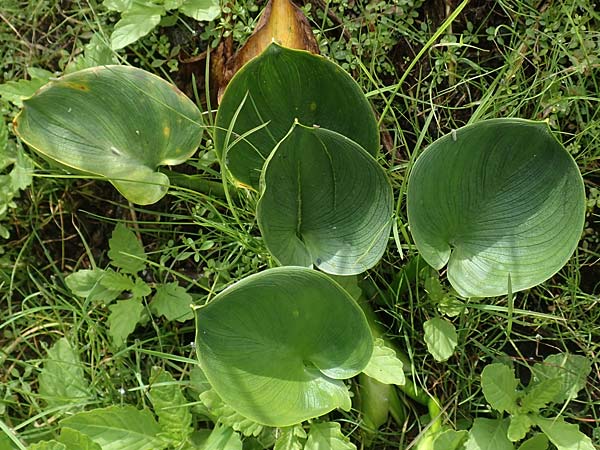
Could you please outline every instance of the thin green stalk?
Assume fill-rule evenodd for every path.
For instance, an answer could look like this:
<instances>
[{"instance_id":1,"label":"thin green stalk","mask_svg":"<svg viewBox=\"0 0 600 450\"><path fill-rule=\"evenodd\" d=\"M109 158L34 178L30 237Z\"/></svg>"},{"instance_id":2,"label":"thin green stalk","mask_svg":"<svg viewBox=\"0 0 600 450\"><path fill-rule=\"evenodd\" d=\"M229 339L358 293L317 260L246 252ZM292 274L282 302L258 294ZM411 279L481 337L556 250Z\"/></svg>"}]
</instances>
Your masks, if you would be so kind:
<instances>
[{"instance_id":1,"label":"thin green stalk","mask_svg":"<svg viewBox=\"0 0 600 450\"><path fill-rule=\"evenodd\" d=\"M161 169L161 172L168 175L171 185L184 188L208 195L214 196L222 199L226 199L226 195L222 183L208 180L196 175L189 175L169 170L170 169Z\"/></svg>"}]
</instances>

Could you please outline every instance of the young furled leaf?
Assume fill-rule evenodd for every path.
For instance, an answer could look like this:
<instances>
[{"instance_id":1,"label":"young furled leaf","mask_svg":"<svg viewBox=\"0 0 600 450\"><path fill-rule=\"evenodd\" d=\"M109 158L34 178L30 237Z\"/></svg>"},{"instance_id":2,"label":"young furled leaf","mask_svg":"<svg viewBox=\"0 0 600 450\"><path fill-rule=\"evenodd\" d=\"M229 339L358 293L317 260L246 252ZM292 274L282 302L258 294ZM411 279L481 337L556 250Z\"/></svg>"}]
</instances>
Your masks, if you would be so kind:
<instances>
[{"instance_id":1,"label":"young furled leaf","mask_svg":"<svg viewBox=\"0 0 600 450\"><path fill-rule=\"evenodd\" d=\"M549 419L534 416L533 421L542 431L548 438L552 444L556 446L558 450L594 450L595 446L592 444L591 439L580 431L577 425L567 423L560 417Z\"/></svg>"},{"instance_id":2,"label":"young furled leaf","mask_svg":"<svg viewBox=\"0 0 600 450\"><path fill-rule=\"evenodd\" d=\"M140 298L133 298L119 301L114 305L109 306L110 314L108 318L109 330L108 334L111 338L113 343L116 348L122 347L129 335L133 332L137 325L141 320L144 307Z\"/></svg>"},{"instance_id":3,"label":"young furled leaf","mask_svg":"<svg viewBox=\"0 0 600 450\"><path fill-rule=\"evenodd\" d=\"M95 442L101 446L102 450L163 450L168 444L159 438L160 428L149 410L139 410L131 406L113 406L105 408L101 408L79 413L62 420L61 425L78 431L89 436Z\"/></svg>"},{"instance_id":4,"label":"young furled leaf","mask_svg":"<svg viewBox=\"0 0 600 450\"><path fill-rule=\"evenodd\" d=\"M518 380L515 378L513 370L504 364L496 363L485 366L481 376L481 384L484 395L491 407L501 412L506 411L510 413L516 412L517 408L517 390Z\"/></svg>"},{"instance_id":5,"label":"young furled leaf","mask_svg":"<svg viewBox=\"0 0 600 450\"><path fill-rule=\"evenodd\" d=\"M454 325L450 322L440 317L436 317L426 321L423 326L425 332L424 337L429 353L433 356L436 361L441 362L448 360L453 354L458 341L457 334Z\"/></svg>"},{"instance_id":6,"label":"young furled leaf","mask_svg":"<svg viewBox=\"0 0 600 450\"><path fill-rule=\"evenodd\" d=\"M190 407L182 392L180 387L170 373L159 367L153 367L152 370L150 380L151 387L150 392L150 398L155 412L158 417L159 424L163 431L161 435L178 443L186 442L193 430L192 425L192 416L190 411Z\"/></svg>"},{"instance_id":7,"label":"young furled leaf","mask_svg":"<svg viewBox=\"0 0 600 450\"><path fill-rule=\"evenodd\" d=\"M80 407L79 403L83 403L92 397L86 377L78 354L66 338L60 338L48 351L47 357L44 362L43 368L38 378L40 396L45 400L50 408L70 405L69 409Z\"/></svg>"},{"instance_id":8,"label":"young furled leaf","mask_svg":"<svg viewBox=\"0 0 600 450\"><path fill-rule=\"evenodd\" d=\"M373 353L367 367L362 371L368 376L375 379L380 382L386 384L404 385L405 379L402 361L397 358L394 350L386 346L384 340L379 338L374 341Z\"/></svg>"},{"instance_id":9,"label":"young furled leaf","mask_svg":"<svg viewBox=\"0 0 600 450\"><path fill-rule=\"evenodd\" d=\"M469 438L465 444L465 450L514 450L514 445L507 439L508 424L507 420L494 419L476 418L469 433Z\"/></svg>"},{"instance_id":10,"label":"young furled leaf","mask_svg":"<svg viewBox=\"0 0 600 450\"><path fill-rule=\"evenodd\" d=\"M310 427L308 438L303 450L319 450L323 449L336 450L356 450L356 446L342 433L340 424L335 422L313 422Z\"/></svg>"},{"instance_id":11,"label":"young furled leaf","mask_svg":"<svg viewBox=\"0 0 600 450\"><path fill-rule=\"evenodd\" d=\"M115 228L109 241L109 250L108 255L113 265L119 268L124 272L134 274L144 269L146 255L144 249L134 232L121 223L118 223Z\"/></svg>"},{"instance_id":12,"label":"young furled leaf","mask_svg":"<svg viewBox=\"0 0 600 450\"><path fill-rule=\"evenodd\" d=\"M191 307L192 297L176 282L173 282L157 286L155 294L149 308L156 314L164 316L167 320L171 321L175 320L182 322L193 319L194 315Z\"/></svg>"}]
</instances>

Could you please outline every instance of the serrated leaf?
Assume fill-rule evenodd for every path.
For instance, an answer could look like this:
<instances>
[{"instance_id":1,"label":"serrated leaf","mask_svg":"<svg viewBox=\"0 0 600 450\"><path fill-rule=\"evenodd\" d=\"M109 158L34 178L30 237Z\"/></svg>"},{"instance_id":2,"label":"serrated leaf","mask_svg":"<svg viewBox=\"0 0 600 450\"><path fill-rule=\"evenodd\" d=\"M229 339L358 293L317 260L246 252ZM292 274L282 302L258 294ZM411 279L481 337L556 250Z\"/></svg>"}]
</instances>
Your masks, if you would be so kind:
<instances>
[{"instance_id":1,"label":"serrated leaf","mask_svg":"<svg viewBox=\"0 0 600 450\"><path fill-rule=\"evenodd\" d=\"M28 446L28 450L70 450L63 444L54 440L49 441L43 441L32 444Z\"/></svg>"},{"instance_id":2,"label":"serrated leaf","mask_svg":"<svg viewBox=\"0 0 600 450\"><path fill-rule=\"evenodd\" d=\"M508 426L507 420L492 419L476 418L469 433L469 438L465 444L465 450L514 450L513 444L509 441L507 436Z\"/></svg>"},{"instance_id":3,"label":"serrated leaf","mask_svg":"<svg viewBox=\"0 0 600 450\"><path fill-rule=\"evenodd\" d=\"M115 228L109 241L109 250L108 255L113 265L121 269L127 273L134 274L144 269L146 255L142 245L137 238L134 232L121 223L118 223Z\"/></svg>"},{"instance_id":4,"label":"serrated leaf","mask_svg":"<svg viewBox=\"0 0 600 450\"><path fill-rule=\"evenodd\" d=\"M435 360L441 362L445 361L451 357L457 344L457 334L454 326L451 322L439 317L427 320L424 324L424 337L429 353L433 356Z\"/></svg>"},{"instance_id":5,"label":"serrated leaf","mask_svg":"<svg viewBox=\"0 0 600 450\"><path fill-rule=\"evenodd\" d=\"M162 450L168 445L157 436L162 431L149 410L139 410L131 406L112 406L107 408L102 408L76 414L61 421L61 426L71 428L89 436L95 442L101 446L103 450Z\"/></svg>"},{"instance_id":6,"label":"serrated leaf","mask_svg":"<svg viewBox=\"0 0 600 450\"><path fill-rule=\"evenodd\" d=\"M13 190L22 190L28 187L32 182L34 167L32 160L27 156L20 146L17 151L17 159L9 175L11 185Z\"/></svg>"},{"instance_id":7,"label":"serrated leaf","mask_svg":"<svg viewBox=\"0 0 600 450\"><path fill-rule=\"evenodd\" d=\"M383 339L379 338L374 341L373 353L367 367L362 371L368 376L375 379L380 382L386 384L393 384L401 386L405 384L405 379L402 361L398 359L394 350L386 346Z\"/></svg>"},{"instance_id":8,"label":"serrated leaf","mask_svg":"<svg viewBox=\"0 0 600 450\"><path fill-rule=\"evenodd\" d=\"M591 371L591 361L583 356L561 353L548 356L543 363L534 365L533 369L533 379L534 383L543 381L549 379L560 379L559 383L561 388L558 394L554 397L552 401L558 403L564 402L576 397L579 391L585 387L586 381Z\"/></svg>"},{"instance_id":9,"label":"serrated leaf","mask_svg":"<svg viewBox=\"0 0 600 450\"><path fill-rule=\"evenodd\" d=\"M342 433L340 424L335 422L313 422L310 427L307 441L304 447L304 450L319 450L323 449L334 450L356 450L355 445L351 443L349 439Z\"/></svg>"},{"instance_id":10,"label":"serrated leaf","mask_svg":"<svg viewBox=\"0 0 600 450\"><path fill-rule=\"evenodd\" d=\"M218 418L219 422L233 429L233 430L241 432L244 436L257 436L263 431L263 426L241 415L231 407L225 403L223 401L213 389L200 393L200 400L213 415Z\"/></svg>"},{"instance_id":11,"label":"serrated leaf","mask_svg":"<svg viewBox=\"0 0 600 450\"><path fill-rule=\"evenodd\" d=\"M513 370L504 364L496 363L485 366L481 376L481 384L484 395L491 407L501 412L514 412L517 408L517 390L518 380L515 378Z\"/></svg>"},{"instance_id":12,"label":"serrated leaf","mask_svg":"<svg viewBox=\"0 0 600 450\"><path fill-rule=\"evenodd\" d=\"M542 381L529 387L526 391L525 395L522 397L520 411L527 412L537 413L561 393L561 380L557 378L550 378Z\"/></svg>"},{"instance_id":13,"label":"serrated leaf","mask_svg":"<svg viewBox=\"0 0 600 450\"><path fill-rule=\"evenodd\" d=\"M302 450L304 442L307 437L307 435L301 425L296 425L298 426L288 427L281 429L281 433L276 442L273 450Z\"/></svg>"},{"instance_id":14,"label":"serrated leaf","mask_svg":"<svg viewBox=\"0 0 600 450\"><path fill-rule=\"evenodd\" d=\"M116 348L122 347L128 337L135 329L142 318L142 313L144 309L141 299L136 298L118 301L115 305L109 306L110 314L108 318L109 330L108 334L111 338L113 343Z\"/></svg>"},{"instance_id":15,"label":"serrated leaf","mask_svg":"<svg viewBox=\"0 0 600 450\"><path fill-rule=\"evenodd\" d=\"M535 435L521 444L518 450L547 450L549 443L548 438L544 434L540 433Z\"/></svg>"},{"instance_id":16,"label":"serrated leaf","mask_svg":"<svg viewBox=\"0 0 600 450\"><path fill-rule=\"evenodd\" d=\"M433 450L456 450L461 449L463 444L466 440L469 435L468 431L464 430L459 431L451 430L447 430L435 437L433 444Z\"/></svg>"},{"instance_id":17,"label":"serrated leaf","mask_svg":"<svg viewBox=\"0 0 600 450\"><path fill-rule=\"evenodd\" d=\"M58 440L66 446L67 450L102 450L99 444L95 443L89 436L71 428L63 427L59 436Z\"/></svg>"},{"instance_id":18,"label":"serrated leaf","mask_svg":"<svg viewBox=\"0 0 600 450\"><path fill-rule=\"evenodd\" d=\"M553 419L549 419L538 417L534 417L534 422L557 448L557 450L594 450L595 448L591 441L591 439L580 431L577 425L566 423L563 419L559 417Z\"/></svg>"},{"instance_id":19,"label":"serrated leaf","mask_svg":"<svg viewBox=\"0 0 600 450\"><path fill-rule=\"evenodd\" d=\"M184 322L194 318L193 309L189 306L192 302L192 297L176 282L173 282L157 286L152 302L150 304L150 308L155 314L164 316L167 320L171 321L176 320L180 322Z\"/></svg>"},{"instance_id":20,"label":"serrated leaf","mask_svg":"<svg viewBox=\"0 0 600 450\"><path fill-rule=\"evenodd\" d=\"M219 0L185 0L179 8L180 12L198 21L210 21L215 19L220 15L221 11Z\"/></svg>"},{"instance_id":21,"label":"serrated leaf","mask_svg":"<svg viewBox=\"0 0 600 450\"><path fill-rule=\"evenodd\" d=\"M150 32L160 23L161 17L165 12L164 7L150 2L140 1L134 0L128 9L123 12L121 18L117 23L111 35L111 49L116 50L121 49L136 41Z\"/></svg>"},{"instance_id":22,"label":"serrated leaf","mask_svg":"<svg viewBox=\"0 0 600 450\"><path fill-rule=\"evenodd\" d=\"M507 434L508 438L513 442L516 442L521 440L526 436L530 429L533 423L529 415L523 414L517 414L510 417L510 423Z\"/></svg>"},{"instance_id":23,"label":"serrated leaf","mask_svg":"<svg viewBox=\"0 0 600 450\"><path fill-rule=\"evenodd\" d=\"M217 424L202 447L202 450L242 450L242 442L239 435L230 427L221 424Z\"/></svg>"},{"instance_id":24,"label":"serrated leaf","mask_svg":"<svg viewBox=\"0 0 600 450\"><path fill-rule=\"evenodd\" d=\"M102 286L109 289L114 290L121 292L126 291L131 291L134 287L135 283L131 276L126 274L116 272L112 270L108 270L104 272L104 276L101 277L99 281Z\"/></svg>"},{"instance_id":25,"label":"serrated leaf","mask_svg":"<svg viewBox=\"0 0 600 450\"><path fill-rule=\"evenodd\" d=\"M50 408L69 405L75 407L89 399L91 395L87 379L84 372L83 367L78 354L66 338L61 338L49 349L41 372L38 378L40 396L45 400Z\"/></svg>"},{"instance_id":26,"label":"serrated leaf","mask_svg":"<svg viewBox=\"0 0 600 450\"><path fill-rule=\"evenodd\" d=\"M53 76L52 72L47 71L42 69L34 70L31 67L28 72L32 79L28 80L10 81L0 85L0 98L10 102L19 107L23 106L22 100L31 96Z\"/></svg>"},{"instance_id":27,"label":"serrated leaf","mask_svg":"<svg viewBox=\"0 0 600 450\"><path fill-rule=\"evenodd\" d=\"M186 441L191 434L193 430L191 426L192 420L189 403L184 397L180 387L170 373L159 367L153 367L151 372L150 385L151 383L150 397L155 413L158 417L159 424L163 431L161 434L174 441L180 443Z\"/></svg>"}]
</instances>

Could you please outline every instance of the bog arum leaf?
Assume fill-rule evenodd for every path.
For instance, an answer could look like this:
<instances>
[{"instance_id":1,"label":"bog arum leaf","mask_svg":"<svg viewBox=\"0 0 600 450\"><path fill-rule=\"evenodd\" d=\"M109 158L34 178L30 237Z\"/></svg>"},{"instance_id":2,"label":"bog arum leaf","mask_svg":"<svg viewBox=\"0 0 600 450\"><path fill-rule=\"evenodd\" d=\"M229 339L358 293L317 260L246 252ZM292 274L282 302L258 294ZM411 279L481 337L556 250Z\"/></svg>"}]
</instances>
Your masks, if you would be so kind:
<instances>
[{"instance_id":1,"label":"bog arum leaf","mask_svg":"<svg viewBox=\"0 0 600 450\"><path fill-rule=\"evenodd\" d=\"M351 404L348 389L342 380L358 375L366 366L372 353L373 340L365 317L361 309L345 291L324 274L301 267L280 267L247 277L219 294L207 305L196 310L196 346L201 367L214 389L225 402L244 416L263 425L282 427L296 424L304 420L322 415L336 408L350 410Z\"/></svg>"},{"instance_id":2,"label":"bog arum leaf","mask_svg":"<svg viewBox=\"0 0 600 450\"><path fill-rule=\"evenodd\" d=\"M295 120L307 126L315 125L332 130L355 141L373 156L379 149L379 137L376 120L370 105L356 82L338 66L322 57L305 51L288 49L272 43L262 54L248 62L232 79L224 93L216 118L215 146L233 177L243 184L258 188L261 169L265 161L273 149L289 131Z\"/></svg>"},{"instance_id":3,"label":"bog arum leaf","mask_svg":"<svg viewBox=\"0 0 600 450\"><path fill-rule=\"evenodd\" d=\"M41 372L38 379L40 396L47 402L49 407L67 406L74 407L78 407L77 402L83 403L92 397L87 379L85 375L81 361L78 354L66 338L60 338L49 350Z\"/></svg>"},{"instance_id":4,"label":"bog arum leaf","mask_svg":"<svg viewBox=\"0 0 600 450\"><path fill-rule=\"evenodd\" d=\"M151 412L147 410L138 410L131 406L112 406L107 408L101 408L76 414L61 421L61 425L78 431L89 436L95 442L101 446L102 450L161 450L168 445L157 436L162 431L154 419Z\"/></svg>"},{"instance_id":5,"label":"bog arum leaf","mask_svg":"<svg viewBox=\"0 0 600 450\"><path fill-rule=\"evenodd\" d=\"M261 179L262 194L257 207L258 223L269 251L282 265L315 266L325 272L338 275L355 275L372 267L379 261L385 250L390 233L393 198L391 186L383 169L374 158L354 142L334 132L320 128L309 128L296 123L286 138L281 141L266 162Z\"/></svg>"},{"instance_id":6,"label":"bog arum leaf","mask_svg":"<svg viewBox=\"0 0 600 450\"><path fill-rule=\"evenodd\" d=\"M501 412L505 412L515 413L517 406L517 389L518 381L515 377L513 369L501 363L494 363L486 366L483 371L481 377L481 384L484 395L491 407Z\"/></svg>"},{"instance_id":7,"label":"bog arum leaf","mask_svg":"<svg viewBox=\"0 0 600 450\"><path fill-rule=\"evenodd\" d=\"M410 228L417 247L424 259L437 270L448 264L448 278L460 295L467 297L506 295L510 273L513 292L529 288L547 280L565 264L575 249L583 229L585 209L585 196L582 178L575 161L551 133L546 123L517 119L493 119L466 126L434 142L418 158L409 177L407 205Z\"/></svg>"},{"instance_id":8,"label":"bog arum leaf","mask_svg":"<svg viewBox=\"0 0 600 450\"><path fill-rule=\"evenodd\" d=\"M23 108L14 121L15 133L32 148L48 158L73 170L107 178L128 200L140 204L154 203L164 196L169 186L168 176L155 170L161 165L174 165L182 163L192 155L199 143L202 135L201 113L191 100L164 80L140 69L126 66L102 66L71 73L47 84L31 97L23 101Z\"/></svg>"},{"instance_id":9,"label":"bog arum leaf","mask_svg":"<svg viewBox=\"0 0 600 450\"><path fill-rule=\"evenodd\" d=\"M424 324L424 337L429 353L433 356L436 361L442 362L448 360L453 354L458 341L457 333L453 324L447 320L439 317L438 317L427 320Z\"/></svg>"}]
</instances>

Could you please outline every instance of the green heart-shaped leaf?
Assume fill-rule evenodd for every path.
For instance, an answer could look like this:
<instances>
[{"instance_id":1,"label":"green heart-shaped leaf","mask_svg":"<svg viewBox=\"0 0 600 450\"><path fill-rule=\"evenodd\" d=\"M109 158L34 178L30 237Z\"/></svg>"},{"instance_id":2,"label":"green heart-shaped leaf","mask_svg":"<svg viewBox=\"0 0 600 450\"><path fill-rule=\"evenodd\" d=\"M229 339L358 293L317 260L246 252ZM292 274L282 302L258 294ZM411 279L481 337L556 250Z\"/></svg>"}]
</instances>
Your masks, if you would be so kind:
<instances>
[{"instance_id":1,"label":"green heart-shaped leaf","mask_svg":"<svg viewBox=\"0 0 600 450\"><path fill-rule=\"evenodd\" d=\"M280 427L287 426L324 414L338 407L348 410L351 406L349 392L342 380L355 376L367 366L373 349L373 340L365 317L360 308L342 288L325 275L310 269L298 267L279 267L245 278L216 296L212 302L196 311L196 342L200 364L212 386L222 399L241 414L261 424Z\"/></svg>"},{"instance_id":2,"label":"green heart-shaped leaf","mask_svg":"<svg viewBox=\"0 0 600 450\"><path fill-rule=\"evenodd\" d=\"M338 66L322 57L305 51L288 49L273 43L259 56L249 62L233 77L223 96L216 119L215 147L222 154L226 152L226 164L232 175L243 184L258 188L260 172L265 161L278 142L285 136L296 119L301 123L310 126L315 125L335 131L355 141L374 156L379 149L379 137L377 125L372 109L357 83Z\"/></svg>"},{"instance_id":3,"label":"green heart-shaped leaf","mask_svg":"<svg viewBox=\"0 0 600 450\"><path fill-rule=\"evenodd\" d=\"M320 128L310 128L296 124L287 136L280 142L267 161L261 178L262 194L257 207L258 223L269 251L283 265L316 266L328 273L340 275L351 275L360 273L374 266L384 253L390 233L393 197L391 186L383 169L374 158L353 141L332 131Z\"/></svg>"},{"instance_id":4,"label":"green heart-shaped leaf","mask_svg":"<svg viewBox=\"0 0 600 450\"><path fill-rule=\"evenodd\" d=\"M75 170L105 177L130 201L140 204L154 203L164 196L169 186L167 175L156 172L157 166L180 164L189 158L198 146L203 132L201 113L191 100L173 86L156 76L137 68L125 66L101 66L74 72L44 86L35 95L23 101L23 109L14 121L16 134L32 148L62 165Z\"/></svg>"},{"instance_id":5,"label":"green heart-shaped leaf","mask_svg":"<svg viewBox=\"0 0 600 450\"><path fill-rule=\"evenodd\" d=\"M562 268L574 251L583 229L585 209L585 196L582 178L572 157L552 135L546 123L517 119L493 119L467 126L437 140L420 155L411 172L408 185L408 218L414 241L423 258L438 270L448 263L448 279L462 296L499 296L507 293L509 274L513 291L530 288L546 280Z\"/></svg>"}]
</instances>

